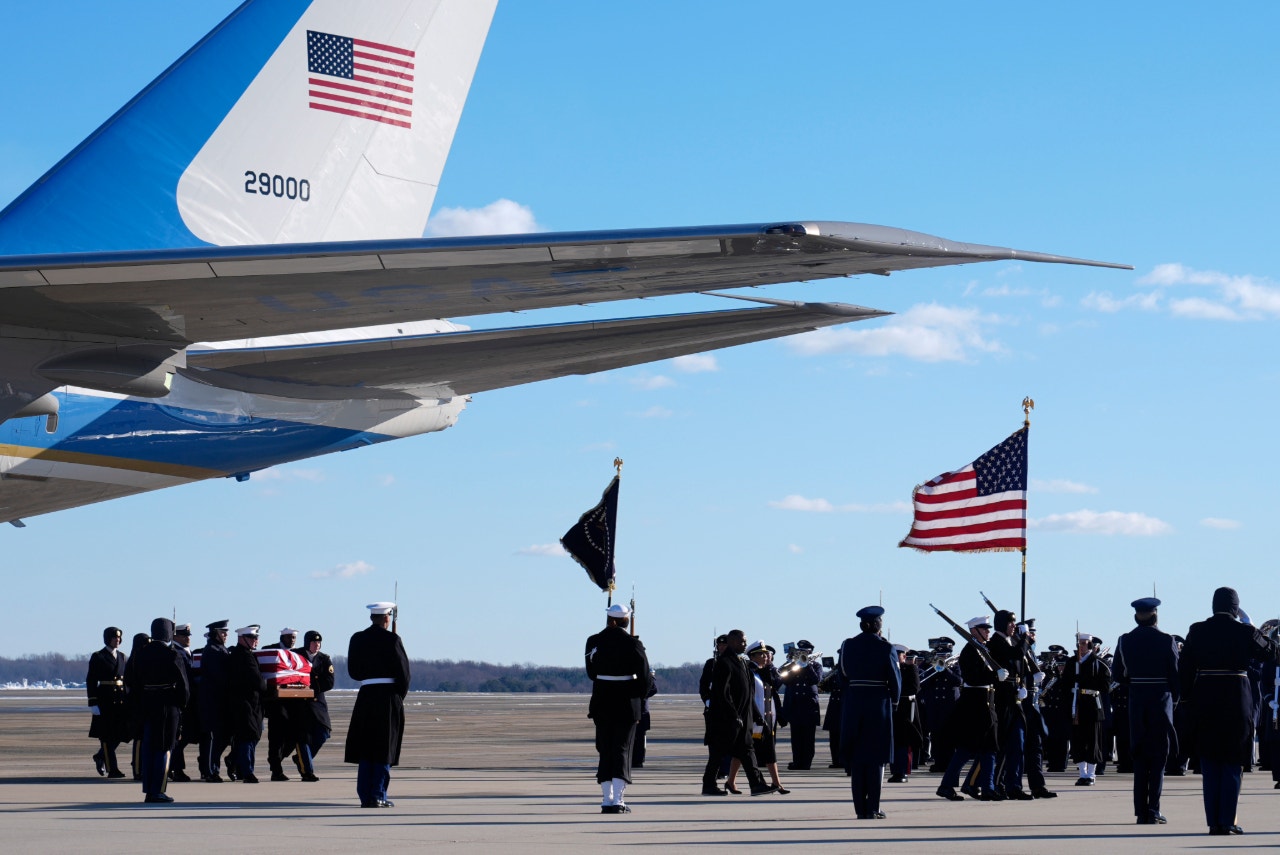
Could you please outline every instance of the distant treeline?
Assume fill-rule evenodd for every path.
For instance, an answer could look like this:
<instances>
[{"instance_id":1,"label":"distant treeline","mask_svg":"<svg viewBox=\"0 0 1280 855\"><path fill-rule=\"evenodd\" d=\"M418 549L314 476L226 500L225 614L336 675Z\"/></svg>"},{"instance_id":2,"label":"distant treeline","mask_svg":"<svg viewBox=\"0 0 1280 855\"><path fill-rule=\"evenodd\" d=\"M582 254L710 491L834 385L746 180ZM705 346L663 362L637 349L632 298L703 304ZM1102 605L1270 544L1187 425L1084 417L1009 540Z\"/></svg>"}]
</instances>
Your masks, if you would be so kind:
<instances>
[{"instance_id":1,"label":"distant treeline","mask_svg":"<svg viewBox=\"0 0 1280 855\"><path fill-rule=\"evenodd\" d=\"M582 668L536 666L531 664L515 665L497 665L483 662L442 660L411 660L412 689L418 691L500 693L504 692L537 693L590 693L591 684ZM0 657L0 684L11 682L84 682L89 656L73 657L50 653L16 658ZM656 680L660 694L696 694L702 664L687 663L681 666L656 668ZM354 688L355 684L346 676L345 657L338 656L334 658L337 688Z\"/></svg>"}]
</instances>

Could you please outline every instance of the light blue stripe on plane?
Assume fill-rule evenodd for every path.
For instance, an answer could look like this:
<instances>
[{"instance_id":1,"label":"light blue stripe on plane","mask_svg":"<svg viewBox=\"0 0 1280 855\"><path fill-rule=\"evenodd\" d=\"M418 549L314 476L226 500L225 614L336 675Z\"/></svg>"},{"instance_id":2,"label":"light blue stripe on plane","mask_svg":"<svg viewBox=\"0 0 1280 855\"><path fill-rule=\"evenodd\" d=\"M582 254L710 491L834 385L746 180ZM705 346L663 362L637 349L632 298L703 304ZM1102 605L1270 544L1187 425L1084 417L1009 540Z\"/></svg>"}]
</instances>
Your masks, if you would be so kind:
<instances>
[{"instance_id":1,"label":"light blue stripe on plane","mask_svg":"<svg viewBox=\"0 0 1280 855\"><path fill-rule=\"evenodd\" d=\"M150 401L112 399L85 394L57 392L61 407L56 434L46 433L44 418L12 419L0 425L0 443L108 457L206 469L224 473L247 472L316 455L355 448L396 438L388 435L274 419L265 419L177 408Z\"/></svg>"},{"instance_id":2,"label":"light blue stripe on plane","mask_svg":"<svg viewBox=\"0 0 1280 855\"><path fill-rule=\"evenodd\" d=\"M175 197L180 177L309 5L312 0L249 0L5 209L0 214L0 255L206 246L183 224Z\"/></svg>"}]
</instances>

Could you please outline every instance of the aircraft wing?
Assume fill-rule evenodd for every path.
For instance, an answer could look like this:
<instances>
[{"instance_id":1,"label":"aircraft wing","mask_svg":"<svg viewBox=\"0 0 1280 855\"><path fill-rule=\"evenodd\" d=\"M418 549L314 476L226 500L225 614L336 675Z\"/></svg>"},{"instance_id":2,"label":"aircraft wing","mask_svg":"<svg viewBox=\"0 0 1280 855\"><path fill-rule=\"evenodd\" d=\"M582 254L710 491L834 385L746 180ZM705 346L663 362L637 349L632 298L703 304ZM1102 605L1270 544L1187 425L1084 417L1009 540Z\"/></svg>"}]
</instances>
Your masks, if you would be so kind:
<instances>
[{"instance_id":1,"label":"aircraft wing","mask_svg":"<svg viewBox=\"0 0 1280 855\"><path fill-rule=\"evenodd\" d=\"M781 303L770 307L502 329L391 337L380 339L241 349L190 350L187 355L186 377L218 387L297 398L334 399L406 397L451 397L575 374L586 374L799 333L832 325L889 314L848 304Z\"/></svg>"},{"instance_id":2,"label":"aircraft wing","mask_svg":"<svg viewBox=\"0 0 1280 855\"><path fill-rule=\"evenodd\" d=\"M456 317L663 295L1008 259L1115 267L1120 265L1006 248L956 242L896 228L837 222L785 222L753 225L444 239L423 239L103 253L0 258L0 317L8 327L57 331L62 341L174 344L273 336L432 318Z\"/></svg>"}]
</instances>

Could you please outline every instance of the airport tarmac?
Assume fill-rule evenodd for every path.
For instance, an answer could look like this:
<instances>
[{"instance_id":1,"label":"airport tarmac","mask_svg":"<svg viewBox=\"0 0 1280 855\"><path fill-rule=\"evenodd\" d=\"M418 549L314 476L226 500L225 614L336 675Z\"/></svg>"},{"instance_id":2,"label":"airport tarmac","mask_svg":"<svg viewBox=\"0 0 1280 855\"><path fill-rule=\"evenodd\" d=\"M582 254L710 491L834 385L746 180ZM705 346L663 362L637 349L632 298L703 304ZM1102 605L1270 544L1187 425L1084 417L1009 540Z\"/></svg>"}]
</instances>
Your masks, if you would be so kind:
<instances>
[{"instance_id":1,"label":"airport tarmac","mask_svg":"<svg viewBox=\"0 0 1280 855\"><path fill-rule=\"evenodd\" d=\"M836 852L916 852L936 848L956 853L1104 853L1280 847L1280 796L1267 773L1246 774L1239 817L1245 836L1209 837L1205 830L1198 777L1167 778L1163 808L1170 821L1166 826L1136 826L1132 815L1131 775L1106 774L1094 788L1074 788L1074 775L1050 775L1057 800L1010 803L949 803L933 795L940 776L918 773L905 785L884 785L885 821L855 821L844 774L826 768L827 742L819 737L820 770L782 774L788 796L707 798L698 795L704 756L699 700L692 696L655 697L648 760L626 795L634 813L617 816L599 814L592 732L583 695L413 693L408 699L404 764L393 771L390 794L394 809L360 810L354 795L354 767L340 762L353 693L331 693L335 735L318 757L319 783L265 781L265 742L259 752L261 784L172 784L173 805L144 805L138 783L97 778L90 757L97 745L87 738L89 716L78 691L0 691L0 851L7 853L134 852L334 853L407 850L553 852L586 851L614 845L685 851L804 845ZM790 747L784 739L779 751L785 766ZM194 771L195 749L188 747L188 768Z\"/></svg>"}]
</instances>

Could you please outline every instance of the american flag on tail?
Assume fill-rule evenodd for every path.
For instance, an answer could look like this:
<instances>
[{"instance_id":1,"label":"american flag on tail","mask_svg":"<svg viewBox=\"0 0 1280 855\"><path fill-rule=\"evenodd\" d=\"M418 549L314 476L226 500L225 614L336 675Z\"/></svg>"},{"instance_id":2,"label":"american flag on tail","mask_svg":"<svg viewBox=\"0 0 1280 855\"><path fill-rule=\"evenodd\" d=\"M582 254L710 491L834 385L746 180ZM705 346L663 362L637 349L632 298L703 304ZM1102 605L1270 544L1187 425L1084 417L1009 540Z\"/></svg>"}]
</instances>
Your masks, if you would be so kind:
<instances>
[{"instance_id":1,"label":"american flag on tail","mask_svg":"<svg viewBox=\"0 0 1280 855\"><path fill-rule=\"evenodd\" d=\"M307 36L308 62L308 95L310 108L407 128L411 127L414 85L415 51L356 38L308 30Z\"/></svg>"},{"instance_id":2,"label":"american flag on tail","mask_svg":"<svg viewBox=\"0 0 1280 855\"><path fill-rule=\"evenodd\" d=\"M1020 551L1026 548L1027 441L1029 428L1024 427L968 465L954 472L946 472L913 490L914 519L911 530L898 546L927 551Z\"/></svg>"}]
</instances>

